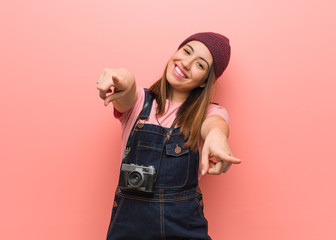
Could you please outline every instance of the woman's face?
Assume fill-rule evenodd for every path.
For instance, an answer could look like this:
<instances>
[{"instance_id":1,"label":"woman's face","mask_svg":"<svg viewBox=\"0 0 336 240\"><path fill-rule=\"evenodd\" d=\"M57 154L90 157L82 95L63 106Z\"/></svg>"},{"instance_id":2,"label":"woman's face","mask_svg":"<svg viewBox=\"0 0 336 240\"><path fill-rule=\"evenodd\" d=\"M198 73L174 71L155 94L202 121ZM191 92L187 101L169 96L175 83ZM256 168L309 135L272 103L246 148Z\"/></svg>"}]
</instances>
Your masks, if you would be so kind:
<instances>
[{"instance_id":1,"label":"woman's face","mask_svg":"<svg viewBox=\"0 0 336 240\"><path fill-rule=\"evenodd\" d=\"M190 41L178 50L170 59L168 63L167 68L166 77L173 89L172 101L183 102L187 98L192 90L197 87L204 87L206 79L213 61L212 56L209 50L202 42L196 41Z\"/></svg>"}]
</instances>

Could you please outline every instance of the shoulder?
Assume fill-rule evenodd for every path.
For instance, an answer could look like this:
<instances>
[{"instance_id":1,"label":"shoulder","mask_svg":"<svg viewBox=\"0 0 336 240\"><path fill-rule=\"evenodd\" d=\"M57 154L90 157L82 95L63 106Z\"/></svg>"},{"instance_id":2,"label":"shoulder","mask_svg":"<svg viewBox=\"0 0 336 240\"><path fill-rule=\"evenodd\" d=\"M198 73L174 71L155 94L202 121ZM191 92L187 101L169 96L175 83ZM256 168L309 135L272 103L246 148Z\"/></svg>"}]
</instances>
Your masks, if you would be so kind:
<instances>
[{"instance_id":1,"label":"shoulder","mask_svg":"<svg viewBox=\"0 0 336 240\"><path fill-rule=\"evenodd\" d=\"M217 115L221 117L229 124L229 116L227 111L224 107L214 103L210 103L208 107L206 117L212 116L213 115Z\"/></svg>"}]
</instances>

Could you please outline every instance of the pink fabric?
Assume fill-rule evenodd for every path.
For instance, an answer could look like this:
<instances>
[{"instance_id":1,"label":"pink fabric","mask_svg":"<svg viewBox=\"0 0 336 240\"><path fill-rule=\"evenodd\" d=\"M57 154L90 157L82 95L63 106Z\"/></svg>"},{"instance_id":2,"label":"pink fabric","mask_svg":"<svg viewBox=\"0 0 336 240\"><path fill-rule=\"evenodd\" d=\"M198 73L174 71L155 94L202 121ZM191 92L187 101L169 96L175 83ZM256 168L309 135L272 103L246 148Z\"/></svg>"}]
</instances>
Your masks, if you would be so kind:
<instances>
[{"instance_id":1,"label":"pink fabric","mask_svg":"<svg viewBox=\"0 0 336 240\"><path fill-rule=\"evenodd\" d=\"M128 137L137 117L141 111L144 103L144 98L145 94L143 88L138 86L137 89L138 98L134 106L130 110L126 112L121 114L116 110L114 108L114 114L115 118L119 119L122 125L122 149L125 149ZM157 105L156 101L153 101L153 104L150 115L148 120L138 120L143 123L159 125L158 122L159 120L160 125L164 127L170 127L176 116L178 109L182 103L176 102L170 102L170 104L166 104L166 112L163 116L159 116L157 120L155 114L156 113ZM207 117L213 115L217 115L221 117L229 124L229 118L226 109L221 106L214 104L210 104L208 108ZM202 141L199 145L199 158L201 163L201 154L203 145ZM200 176L200 170L199 172L199 178ZM122 153L123 156L123 150Z\"/></svg>"}]
</instances>

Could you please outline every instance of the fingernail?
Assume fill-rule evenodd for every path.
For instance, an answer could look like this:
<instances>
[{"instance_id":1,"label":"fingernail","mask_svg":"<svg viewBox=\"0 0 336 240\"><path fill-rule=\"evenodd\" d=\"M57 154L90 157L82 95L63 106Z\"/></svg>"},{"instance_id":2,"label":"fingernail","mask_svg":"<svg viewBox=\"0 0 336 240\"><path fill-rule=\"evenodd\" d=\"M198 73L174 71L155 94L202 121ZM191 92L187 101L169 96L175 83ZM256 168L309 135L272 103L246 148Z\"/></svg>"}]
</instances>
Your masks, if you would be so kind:
<instances>
[{"instance_id":1,"label":"fingernail","mask_svg":"<svg viewBox=\"0 0 336 240\"><path fill-rule=\"evenodd\" d=\"M205 170L203 168L201 173L203 177L204 173L205 175Z\"/></svg>"}]
</instances>

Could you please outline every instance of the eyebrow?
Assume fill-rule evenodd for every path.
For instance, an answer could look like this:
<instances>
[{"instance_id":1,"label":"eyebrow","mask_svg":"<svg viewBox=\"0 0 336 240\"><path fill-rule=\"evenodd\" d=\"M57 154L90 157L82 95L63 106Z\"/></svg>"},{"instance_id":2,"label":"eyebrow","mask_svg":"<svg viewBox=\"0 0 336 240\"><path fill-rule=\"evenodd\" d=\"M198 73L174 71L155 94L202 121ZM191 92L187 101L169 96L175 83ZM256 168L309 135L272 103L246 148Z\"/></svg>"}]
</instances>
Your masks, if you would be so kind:
<instances>
[{"instance_id":1,"label":"eyebrow","mask_svg":"<svg viewBox=\"0 0 336 240\"><path fill-rule=\"evenodd\" d=\"M209 69L210 67L210 66L207 60L202 57L198 57L207 63L208 67ZM188 44L185 44L189 47L190 47L193 52L194 52L194 50L192 46Z\"/></svg>"}]
</instances>

